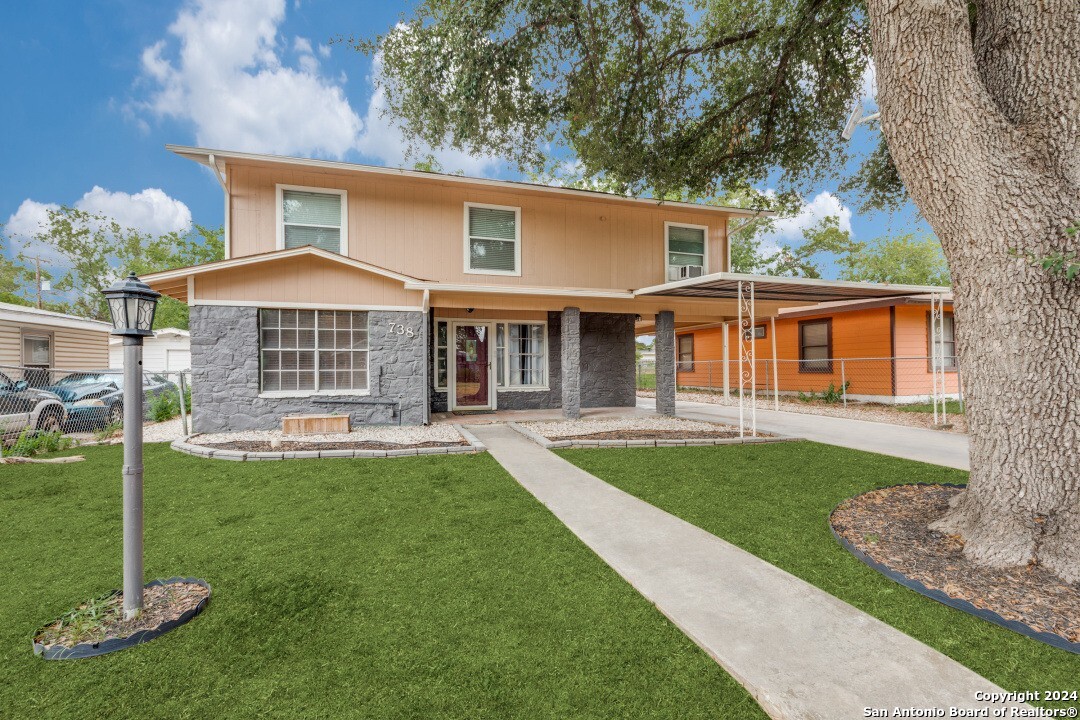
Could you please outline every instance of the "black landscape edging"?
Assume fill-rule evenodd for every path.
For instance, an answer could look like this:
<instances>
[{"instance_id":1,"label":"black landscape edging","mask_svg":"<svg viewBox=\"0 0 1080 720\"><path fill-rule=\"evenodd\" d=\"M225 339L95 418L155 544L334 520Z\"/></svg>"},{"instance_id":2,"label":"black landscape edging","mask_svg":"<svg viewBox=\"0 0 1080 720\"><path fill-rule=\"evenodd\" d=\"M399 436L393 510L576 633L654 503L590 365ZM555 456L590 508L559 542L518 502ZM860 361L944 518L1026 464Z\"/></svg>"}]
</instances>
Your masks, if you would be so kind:
<instances>
[{"instance_id":1,"label":"black landscape edging","mask_svg":"<svg viewBox=\"0 0 1080 720\"><path fill-rule=\"evenodd\" d=\"M830 514L829 519L830 530L835 538L844 548L867 566L894 581L918 593L952 608L961 611L1062 650L1080 655L1080 642L1072 642L1057 634L1037 630L1022 622L1008 619L991 610L976 607L967 600L952 597L940 590L929 588L919 581L911 578L895 570L872 558L849 541L838 534L832 522L833 513L839 508L839 504ZM928 486L962 488L968 486L951 483L906 483L910 486ZM867 492L875 492L886 488L879 488ZM857 499L860 495L843 502Z\"/></svg>"},{"instance_id":2,"label":"black landscape edging","mask_svg":"<svg viewBox=\"0 0 1080 720\"><path fill-rule=\"evenodd\" d=\"M208 595L195 606L174 620L168 621L154 628L137 632L125 638L108 639L98 643L81 643L73 647L53 646L47 647L35 640L33 644L34 654L41 655L44 660L57 660L80 659L98 656L117 651L150 641L171 630L186 623L203 611L210 599L213 590L205 581L197 578L179 577L173 577L163 580L154 580L145 584L145 588L182 582L200 585L208 590Z\"/></svg>"}]
</instances>

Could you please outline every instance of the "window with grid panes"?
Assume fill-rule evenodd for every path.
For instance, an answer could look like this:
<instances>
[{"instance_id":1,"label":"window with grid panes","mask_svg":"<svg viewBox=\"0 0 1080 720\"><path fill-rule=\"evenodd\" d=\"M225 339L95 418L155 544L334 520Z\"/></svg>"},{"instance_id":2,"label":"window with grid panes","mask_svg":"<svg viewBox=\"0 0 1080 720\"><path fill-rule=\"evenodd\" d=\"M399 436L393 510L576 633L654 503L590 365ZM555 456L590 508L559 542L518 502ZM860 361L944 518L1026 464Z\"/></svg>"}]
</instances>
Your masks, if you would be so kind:
<instances>
[{"instance_id":1,"label":"window with grid panes","mask_svg":"<svg viewBox=\"0 0 1080 720\"><path fill-rule=\"evenodd\" d=\"M311 392L366 391L368 387L368 319L367 312L323 310L292 310L262 309L260 313L260 345L261 391L266 392Z\"/></svg>"}]
</instances>

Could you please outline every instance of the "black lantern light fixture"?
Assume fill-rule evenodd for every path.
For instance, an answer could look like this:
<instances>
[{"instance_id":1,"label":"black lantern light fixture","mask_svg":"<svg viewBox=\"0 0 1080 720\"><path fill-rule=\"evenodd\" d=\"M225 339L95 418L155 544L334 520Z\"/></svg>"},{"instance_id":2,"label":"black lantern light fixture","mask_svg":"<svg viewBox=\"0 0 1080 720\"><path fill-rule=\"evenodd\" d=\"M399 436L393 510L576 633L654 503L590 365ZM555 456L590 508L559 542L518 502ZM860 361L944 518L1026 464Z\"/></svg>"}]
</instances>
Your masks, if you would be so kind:
<instances>
[{"instance_id":1,"label":"black lantern light fixture","mask_svg":"<svg viewBox=\"0 0 1080 720\"><path fill-rule=\"evenodd\" d=\"M127 277L118 281L102 292L107 299L113 328L112 335L135 337L149 337L153 335L152 328L157 304L161 294L151 289L132 272Z\"/></svg>"}]
</instances>

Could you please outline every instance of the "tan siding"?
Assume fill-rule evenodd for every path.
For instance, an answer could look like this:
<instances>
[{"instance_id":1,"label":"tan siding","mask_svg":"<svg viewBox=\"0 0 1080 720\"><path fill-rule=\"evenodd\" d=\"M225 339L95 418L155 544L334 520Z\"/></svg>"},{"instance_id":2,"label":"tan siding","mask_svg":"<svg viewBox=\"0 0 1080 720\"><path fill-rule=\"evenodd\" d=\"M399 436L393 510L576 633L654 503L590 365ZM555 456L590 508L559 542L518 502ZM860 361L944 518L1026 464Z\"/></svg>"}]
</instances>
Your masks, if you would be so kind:
<instances>
[{"instance_id":1,"label":"tan siding","mask_svg":"<svg viewBox=\"0 0 1080 720\"><path fill-rule=\"evenodd\" d=\"M349 256L402 273L433 280L485 284L634 289L664 282L664 221L708 226L709 272L722 271L726 262L726 214L656 206L638 206L612 200L545 195L535 192L423 180L338 172L300 171L268 165L231 164L229 170L232 193L231 257L239 257L276 249L276 183L342 189L348 192L349 226ZM464 204L470 202L521 207L522 276L481 276L464 272Z\"/></svg>"},{"instance_id":2,"label":"tan siding","mask_svg":"<svg viewBox=\"0 0 1080 720\"><path fill-rule=\"evenodd\" d=\"M52 367L63 369L100 369L107 368L109 363L109 351L108 346L109 334L107 330L99 331L0 321L0 364L9 365L22 365L22 337L24 333L48 335L52 336Z\"/></svg>"},{"instance_id":3,"label":"tan siding","mask_svg":"<svg viewBox=\"0 0 1080 720\"><path fill-rule=\"evenodd\" d=\"M315 257L299 257L244 267L232 268L200 275L196 281L196 304L204 300L223 302L327 303L363 306L419 306L422 301L422 292L406 291L400 281L386 278Z\"/></svg>"}]
</instances>

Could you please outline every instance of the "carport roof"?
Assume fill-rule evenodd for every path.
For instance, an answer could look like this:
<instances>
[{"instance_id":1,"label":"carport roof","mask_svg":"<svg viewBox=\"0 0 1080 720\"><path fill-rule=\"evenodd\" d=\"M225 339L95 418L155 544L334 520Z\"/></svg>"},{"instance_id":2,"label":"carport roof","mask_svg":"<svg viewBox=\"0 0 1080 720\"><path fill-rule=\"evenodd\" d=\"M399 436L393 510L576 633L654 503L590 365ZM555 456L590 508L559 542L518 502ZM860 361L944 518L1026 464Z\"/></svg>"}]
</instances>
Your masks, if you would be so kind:
<instances>
[{"instance_id":1,"label":"carport roof","mask_svg":"<svg viewBox=\"0 0 1080 720\"><path fill-rule=\"evenodd\" d=\"M710 299L738 299L739 282L753 283L755 300L761 300L808 304L852 300L862 300L914 295L950 293L951 289L947 287L910 285L780 277L733 273L714 273L700 277L666 283L637 290L635 296L665 296Z\"/></svg>"}]
</instances>

